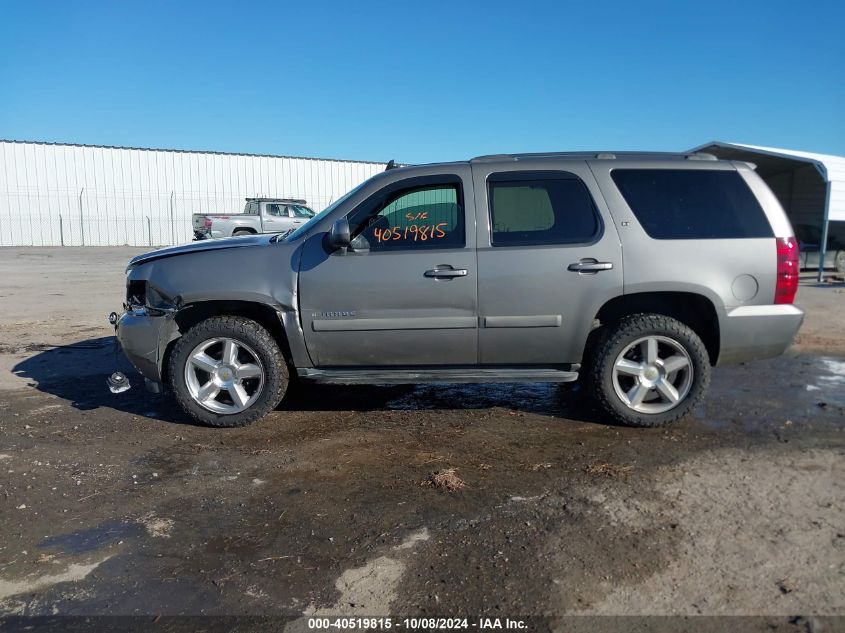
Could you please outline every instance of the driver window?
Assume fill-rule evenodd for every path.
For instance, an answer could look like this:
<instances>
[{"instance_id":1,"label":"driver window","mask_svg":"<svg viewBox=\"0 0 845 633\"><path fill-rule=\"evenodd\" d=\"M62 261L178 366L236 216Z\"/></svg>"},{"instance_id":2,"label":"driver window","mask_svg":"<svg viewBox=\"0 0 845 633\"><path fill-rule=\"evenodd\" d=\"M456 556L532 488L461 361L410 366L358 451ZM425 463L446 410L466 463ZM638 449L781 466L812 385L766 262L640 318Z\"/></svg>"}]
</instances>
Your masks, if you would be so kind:
<instances>
[{"instance_id":1,"label":"driver window","mask_svg":"<svg viewBox=\"0 0 845 633\"><path fill-rule=\"evenodd\" d=\"M313 211L307 207L300 205L290 205L289 207L292 211L294 217L299 218L310 218L315 215Z\"/></svg>"},{"instance_id":2,"label":"driver window","mask_svg":"<svg viewBox=\"0 0 845 633\"><path fill-rule=\"evenodd\" d=\"M459 185L450 183L423 186L400 190L366 203L350 216L350 225L353 229L353 240L352 245L355 250L369 250L373 251L448 248L462 247L465 242L463 212L460 202Z\"/></svg>"}]
</instances>

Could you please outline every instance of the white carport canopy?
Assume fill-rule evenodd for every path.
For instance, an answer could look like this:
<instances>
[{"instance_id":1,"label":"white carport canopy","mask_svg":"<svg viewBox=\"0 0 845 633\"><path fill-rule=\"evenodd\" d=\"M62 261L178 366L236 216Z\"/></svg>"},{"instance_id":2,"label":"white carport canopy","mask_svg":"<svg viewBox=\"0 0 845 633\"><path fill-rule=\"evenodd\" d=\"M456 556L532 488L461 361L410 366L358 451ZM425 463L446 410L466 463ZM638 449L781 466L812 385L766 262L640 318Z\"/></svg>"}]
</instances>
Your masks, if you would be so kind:
<instances>
[{"instance_id":1,"label":"white carport canopy","mask_svg":"<svg viewBox=\"0 0 845 633\"><path fill-rule=\"evenodd\" d=\"M777 196L793 224L807 224L821 228L820 262L823 262L827 248L830 221L845 221L845 157L786 149L715 141L694 148L690 152L709 152L722 159L744 161L756 164L757 171ZM819 266L819 280L822 279L823 269Z\"/></svg>"}]
</instances>

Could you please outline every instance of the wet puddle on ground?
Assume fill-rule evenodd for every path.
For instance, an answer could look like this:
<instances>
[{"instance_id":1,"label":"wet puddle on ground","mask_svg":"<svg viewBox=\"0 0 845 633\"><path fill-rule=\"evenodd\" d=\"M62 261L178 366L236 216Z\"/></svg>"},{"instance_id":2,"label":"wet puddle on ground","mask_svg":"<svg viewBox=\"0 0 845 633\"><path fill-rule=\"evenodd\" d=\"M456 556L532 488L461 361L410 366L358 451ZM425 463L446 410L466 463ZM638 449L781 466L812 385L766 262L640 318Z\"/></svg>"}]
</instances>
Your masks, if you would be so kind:
<instances>
[{"instance_id":1,"label":"wet puddle on ground","mask_svg":"<svg viewBox=\"0 0 845 633\"><path fill-rule=\"evenodd\" d=\"M721 429L737 423L751 430L769 427L774 423L777 427L816 423L841 421L842 410L845 405L845 359L830 356L790 355L784 357L736 366L718 367L713 372L710 394L696 411L696 415L708 428ZM831 412L840 414L838 419L823 415Z\"/></svg>"},{"instance_id":2,"label":"wet puddle on ground","mask_svg":"<svg viewBox=\"0 0 845 633\"><path fill-rule=\"evenodd\" d=\"M721 429L737 421L754 425L761 420L729 420L723 416L726 411L741 410L750 397L760 400L761 411L771 408L786 420L802 421L811 420L828 407L845 407L845 360L833 357L795 355L786 362L776 359L747 364L714 368L710 393L702 406L696 409L695 416L710 428ZM488 409L498 407L557 417L573 416L580 419L609 423L601 414L594 411L577 383L558 384L547 383L497 384L462 384L418 385L395 397L386 400L383 408L403 411L449 409ZM737 406L726 405L735 400Z\"/></svg>"},{"instance_id":3,"label":"wet puddle on ground","mask_svg":"<svg viewBox=\"0 0 845 633\"><path fill-rule=\"evenodd\" d=\"M833 403L841 406L845 406L845 360L831 357L821 357L819 359L823 372L818 375L817 385L808 385L808 391L816 391L811 387L818 387L825 397Z\"/></svg>"},{"instance_id":4,"label":"wet puddle on ground","mask_svg":"<svg viewBox=\"0 0 845 633\"><path fill-rule=\"evenodd\" d=\"M385 408L395 410L426 410L448 408L471 409L483 409L495 407L503 407L539 413L553 413L559 411L565 399L573 397L565 392L566 388L554 383L495 383L491 384L454 384L420 385L415 387L409 392L387 402Z\"/></svg>"},{"instance_id":5,"label":"wet puddle on ground","mask_svg":"<svg viewBox=\"0 0 845 633\"><path fill-rule=\"evenodd\" d=\"M56 548L70 554L84 554L116 542L141 535L145 529L137 523L129 523L121 521L109 521L96 527L75 532L48 537L38 543L38 547L44 549Z\"/></svg>"}]
</instances>

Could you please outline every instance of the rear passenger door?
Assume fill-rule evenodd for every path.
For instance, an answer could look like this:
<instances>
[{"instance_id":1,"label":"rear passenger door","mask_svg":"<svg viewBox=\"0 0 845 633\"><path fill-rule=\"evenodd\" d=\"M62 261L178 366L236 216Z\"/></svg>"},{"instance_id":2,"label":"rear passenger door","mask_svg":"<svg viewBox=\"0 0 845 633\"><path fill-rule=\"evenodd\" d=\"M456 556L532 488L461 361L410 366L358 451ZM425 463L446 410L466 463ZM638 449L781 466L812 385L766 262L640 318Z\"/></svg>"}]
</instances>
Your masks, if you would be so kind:
<instances>
[{"instance_id":1,"label":"rear passenger door","mask_svg":"<svg viewBox=\"0 0 845 633\"><path fill-rule=\"evenodd\" d=\"M472 163L478 213L477 236L478 251L479 353L482 365L555 365L579 362L595 315L605 301L622 292L622 254L618 235L595 181L585 162L528 161L518 164Z\"/></svg>"}]
</instances>

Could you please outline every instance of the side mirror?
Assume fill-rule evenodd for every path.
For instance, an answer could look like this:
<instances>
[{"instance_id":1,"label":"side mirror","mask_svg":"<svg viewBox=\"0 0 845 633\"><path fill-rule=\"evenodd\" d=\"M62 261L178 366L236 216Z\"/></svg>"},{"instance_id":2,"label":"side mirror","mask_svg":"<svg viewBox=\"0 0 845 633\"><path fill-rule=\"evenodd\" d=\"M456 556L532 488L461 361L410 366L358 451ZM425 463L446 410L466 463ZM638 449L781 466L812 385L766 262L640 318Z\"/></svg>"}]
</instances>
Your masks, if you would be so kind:
<instances>
[{"instance_id":1,"label":"side mirror","mask_svg":"<svg viewBox=\"0 0 845 633\"><path fill-rule=\"evenodd\" d=\"M348 220L345 218L339 218L333 224L330 232L328 235L328 245L332 251L349 246L351 242L351 232Z\"/></svg>"}]
</instances>

